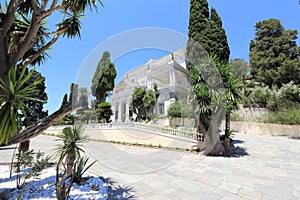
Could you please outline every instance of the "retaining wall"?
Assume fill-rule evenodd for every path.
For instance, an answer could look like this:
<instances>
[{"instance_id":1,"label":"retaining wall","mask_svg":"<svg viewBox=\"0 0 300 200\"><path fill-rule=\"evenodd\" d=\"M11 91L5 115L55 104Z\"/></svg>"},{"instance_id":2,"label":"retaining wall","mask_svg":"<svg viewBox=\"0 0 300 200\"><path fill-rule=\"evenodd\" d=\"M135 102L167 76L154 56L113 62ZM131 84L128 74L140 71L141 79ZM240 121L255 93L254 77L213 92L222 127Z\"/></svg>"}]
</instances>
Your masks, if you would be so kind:
<instances>
[{"instance_id":1,"label":"retaining wall","mask_svg":"<svg viewBox=\"0 0 300 200\"><path fill-rule=\"evenodd\" d=\"M266 123L252 122L240 122L232 121L231 124L231 129L238 132L246 134L268 135L281 136L287 136L296 137L300 138L300 125L293 125L273 124Z\"/></svg>"}]
</instances>

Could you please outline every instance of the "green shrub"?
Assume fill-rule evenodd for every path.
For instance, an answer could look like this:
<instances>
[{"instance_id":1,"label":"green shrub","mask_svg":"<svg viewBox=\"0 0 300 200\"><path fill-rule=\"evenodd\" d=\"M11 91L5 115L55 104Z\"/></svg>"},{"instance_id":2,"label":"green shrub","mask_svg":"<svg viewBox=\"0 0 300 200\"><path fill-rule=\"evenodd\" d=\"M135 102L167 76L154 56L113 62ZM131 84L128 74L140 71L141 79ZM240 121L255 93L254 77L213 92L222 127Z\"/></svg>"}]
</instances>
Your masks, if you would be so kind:
<instances>
[{"instance_id":1,"label":"green shrub","mask_svg":"<svg viewBox=\"0 0 300 200\"><path fill-rule=\"evenodd\" d=\"M295 107L297 108L287 109L280 111L272 113L266 114L266 118L265 122L272 123L289 124L293 125L294 124L300 124L300 106Z\"/></svg>"},{"instance_id":2,"label":"green shrub","mask_svg":"<svg viewBox=\"0 0 300 200\"><path fill-rule=\"evenodd\" d=\"M22 188L26 180L31 177L36 177L40 176L42 170L46 169L49 165L49 162L50 156L44 157L44 153L43 153L39 151L37 153L33 150L29 150L27 151L21 151L20 153L16 154L17 160L17 161L14 165L14 166L17 170L17 188L20 189ZM32 167L30 171L24 172L21 176L20 170L23 169L30 168L28 167ZM23 182L22 183L21 178L23 178ZM35 159L34 157L35 154Z\"/></svg>"},{"instance_id":3,"label":"green shrub","mask_svg":"<svg viewBox=\"0 0 300 200\"><path fill-rule=\"evenodd\" d=\"M274 87L273 86L271 90L268 86L262 87L264 86L256 86L253 88L246 88L244 91L244 95L243 102L245 107L256 107L267 108L272 111L283 111L291 108L297 106L300 102L300 87L296 85L292 82L285 84L280 88Z\"/></svg>"},{"instance_id":4,"label":"green shrub","mask_svg":"<svg viewBox=\"0 0 300 200\"><path fill-rule=\"evenodd\" d=\"M250 97L252 100L253 101L252 104L257 107L257 106L259 107L266 108L267 106L267 102L270 97L271 95L272 97L272 90L267 86L263 87L259 86L255 86L257 87L254 87L250 96Z\"/></svg>"},{"instance_id":5,"label":"green shrub","mask_svg":"<svg viewBox=\"0 0 300 200\"><path fill-rule=\"evenodd\" d=\"M75 183L80 184L84 181L86 180L83 177L84 174L96 161L93 162L87 166L86 166L89 159L88 157L83 157L79 158L74 174L74 179L73 179Z\"/></svg>"},{"instance_id":6,"label":"green shrub","mask_svg":"<svg viewBox=\"0 0 300 200\"><path fill-rule=\"evenodd\" d=\"M44 153L39 151L36 154L36 158L32 168L31 174L35 177L37 177L41 175L41 171L49 167L49 164L50 156L48 156L44 157Z\"/></svg>"}]
</instances>

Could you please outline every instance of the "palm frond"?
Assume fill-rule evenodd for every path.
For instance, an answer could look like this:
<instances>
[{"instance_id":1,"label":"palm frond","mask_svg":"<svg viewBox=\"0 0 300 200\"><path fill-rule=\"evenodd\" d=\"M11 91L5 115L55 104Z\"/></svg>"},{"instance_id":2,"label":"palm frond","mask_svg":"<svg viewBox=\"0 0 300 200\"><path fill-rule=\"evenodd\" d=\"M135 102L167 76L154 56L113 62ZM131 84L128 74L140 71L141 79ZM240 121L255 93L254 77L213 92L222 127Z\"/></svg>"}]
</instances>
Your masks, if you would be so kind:
<instances>
[{"instance_id":1,"label":"palm frond","mask_svg":"<svg viewBox=\"0 0 300 200\"><path fill-rule=\"evenodd\" d=\"M83 133L84 129L83 125L73 125L73 127L68 127L64 128L62 132L56 137L60 138L56 140L61 141L62 141L62 144L58 145L58 146L55 157L58 158L58 163L62 163L65 158L70 154L74 154L76 158L80 158L80 153L85 151L82 148L84 142L88 141L88 136L84 134Z\"/></svg>"},{"instance_id":2,"label":"palm frond","mask_svg":"<svg viewBox=\"0 0 300 200\"><path fill-rule=\"evenodd\" d=\"M25 83L32 77L33 73L28 73L26 76L25 73L28 67L24 67L19 74L16 66L11 68L8 75L8 79L7 83L0 79L0 86L1 90L0 101L0 143L7 143L9 138L16 133L20 129L22 120L22 116L27 117L26 114L29 109L27 105L24 102L28 100L37 100L32 97L36 90L35 85L41 80L37 80L31 85L25 86Z\"/></svg>"}]
</instances>

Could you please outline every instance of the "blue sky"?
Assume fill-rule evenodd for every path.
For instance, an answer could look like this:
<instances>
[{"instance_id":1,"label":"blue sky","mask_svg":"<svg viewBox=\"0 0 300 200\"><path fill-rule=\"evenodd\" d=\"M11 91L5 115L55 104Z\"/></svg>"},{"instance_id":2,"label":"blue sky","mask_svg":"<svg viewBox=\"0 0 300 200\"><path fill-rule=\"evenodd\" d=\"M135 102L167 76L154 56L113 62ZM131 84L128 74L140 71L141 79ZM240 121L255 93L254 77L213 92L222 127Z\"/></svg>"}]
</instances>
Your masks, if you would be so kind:
<instances>
[{"instance_id":1,"label":"blue sky","mask_svg":"<svg viewBox=\"0 0 300 200\"><path fill-rule=\"evenodd\" d=\"M59 108L64 94L69 91L69 84L77 80L77 76L80 70L80 75L84 73L82 66L86 62L88 57L92 54L96 55L93 62L97 63L103 52L98 52L96 47L113 37L125 31L147 27L157 27L175 31L186 36L188 32L189 8L189 0L124 0L120 1L112 0L103 0L105 7L99 7L99 13L92 13L88 12L82 21L82 26L81 39L60 39L52 48L50 52L51 58L44 65L37 68L46 78L46 82L48 97L48 102L45 106L45 110L49 110L49 114ZM244 58L247 62L248 58L250 40L254 38L255 31L254 26L256 22L271 18L276 18L280 20L285 29L296 29L300 32L300 7L297 0L253 0L249 1L233 0L209 0L209 6L215 7L223 22L223 25L226 31L231 52L230 58ZM161 57L168 52L156 49L152 50L146 49L147 50L133 51L112 60L115 63L118 74L118 81L123 74L132 69L145 63L150 59L156 59ZM122 43L110 48L122 48ZM96 66L90 66L89 67L96 68Z\"/></svg>"}]
</instances>

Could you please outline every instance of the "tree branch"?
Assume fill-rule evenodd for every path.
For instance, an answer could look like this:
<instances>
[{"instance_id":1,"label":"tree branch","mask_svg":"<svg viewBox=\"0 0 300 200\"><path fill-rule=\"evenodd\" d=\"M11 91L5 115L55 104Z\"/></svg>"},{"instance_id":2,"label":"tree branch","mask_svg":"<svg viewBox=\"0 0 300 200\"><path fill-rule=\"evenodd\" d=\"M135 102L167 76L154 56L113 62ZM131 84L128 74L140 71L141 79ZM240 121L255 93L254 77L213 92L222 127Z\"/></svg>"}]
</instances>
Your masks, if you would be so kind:
<instances>
[{"instance_id":1,"label":"tree branch","mask_svg":"<svg viewBox=\"0 0 300 200\"><path fill-rule=\"evenodd\" d=\"M43 0L41 4L41 9L44 10L45 10L46 7L49 1L50 0Z\"/></svg>"},{"instance_id":2,"label":"tree branch","mask_svg":"<svg viewBox=\"0 0 300 200\"><path fill-rule=\"evenodd\" d=\"M45 11L39 16L38 20L42 21L44 19L49 16L54 12L64 7L60 5L57 6L53 7L52 7L49 9Z\"/></svg>"},{"instance_id":3,"label":"tree branch","mask_svg":"<svg viewBox=\"0 0 300 200\"><path fill-rule=\"evenodd\" d=\"M11 56L9 60L9 63L10 67L16 64L24 55L29 48L35 43L38 30L41 25L41 20L38 19L42 12L41 8L39 8L36 0L32 0L31 5L32 3L33 13L32 11L31 21L29 26L25 34L20 40L16 47L12 49L12 52L8 52Z\"/></svg>"},{"instance_id":4,"label":"tree branch","mask_svg":"<svg viewBox=\"0 0 300 200\"><path fill-rule=\"evenodd\" d=\"M65 29L61 29L54 31L50 32L39 35L39 38L45 36L56 34L60 34L66 31L68 28L63 28Z\"/></svg>"},{"instance_id":5,"label":"tree branch","mask_svg":"<svg viewBox=\"0 0 300 200\"><path fill-rule=\"evenodd\" d=\"M0 144L0 147L5 146L13 145L26 140L33 138L37 136L53 125L61 119L61 118L75 110L79 109L81 107L77 100L78 98L78 85L73 83L72 82L70 89L70 97L68 103L64 106L59 109L51 115L34 125L29 127L22 131L20 131L9 139L7 144L5 143Z\"/></svg>"},{"instance_id":6,"label":"tree branch","mask_svg":"<svg viewBox=\"0 0 300 200\"><path fill-rule=\"evenodd\" d=\"M22 66L24 66L31 63L39 56L48 49L59 39L60 35L61 34L57 34L53 39L40 49L34 54L33 54L23 60L25 61L22 62Z\"/></svg>"},{"instance_id":7,"label":"tree branch","mask_svg":"<svg viewBox=\"0 0 300 200\"><path fill-rule=\"evenodd\" d=\"M19 0L11 0L8 6L7 11L5 18L3 22L3 26L2 31L3 36L5 36L8 32L13 24L15 20L15 13L19 4Z\"/></svg>"}]
</instances>

